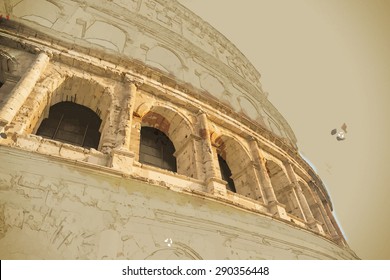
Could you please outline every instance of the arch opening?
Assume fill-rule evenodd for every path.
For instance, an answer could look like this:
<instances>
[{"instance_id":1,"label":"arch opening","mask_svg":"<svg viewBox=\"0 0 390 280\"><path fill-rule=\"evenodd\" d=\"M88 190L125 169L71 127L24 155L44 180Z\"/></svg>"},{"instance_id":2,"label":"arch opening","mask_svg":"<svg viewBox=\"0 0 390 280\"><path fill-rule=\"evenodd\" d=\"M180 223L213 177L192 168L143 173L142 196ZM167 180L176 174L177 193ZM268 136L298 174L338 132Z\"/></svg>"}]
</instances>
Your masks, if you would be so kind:
<instances>
[{"instance_id":1,"label":"arch opening","mask_svg":"<svg viewBox=\"0 0 390 280\"><path fill-rule=\"evenodd\" d=\"M174 146L172 142L165 133L158 129L152 127L142 126L141 129L140 150L139 155L139 162L150 165L167 170L177 172L176 158L174 157L175 150Z\"/></svg>"},{"instance_id":2,"label":"arch opening","mask_svg":"<svg viewBox=\"0 0 390 280\"><path fill-rule=\"evenodd\" d=\"M227 182L226 187L229 190L235 193L236 193L236 190L234 182L232 178L231 179L232 173L226 161L218 154L218 160L222 179L226 181Z\"/></svg>"},{"instance_id":3,"label":"arch opening","mask_svg":"<svg viewBox=\"0 0 390 280\"><path fill-rule=\"evenodd\" d=\"M227 182L227 189L249 198L262 202L262 197L258 186L259 184L256 179L255 171L249 154L237 140L229 136L223 135L215 138L216 151L220 170L222 178ZM230 175L228 172L230 170Z\"/></svg>"},{"instance_id":4,"label":"arch opening","mask_svg":"<svg viewBox=\"0 0 390 280\"><path fill-rule=\"evenodd\" d=\"M329 229L328 229L324 219L319 208L319 204L316 200L315 196L312 191L311 191L307 185L300 181L299 180L299 184L308 203L310 209L313 215L314 219L321 223L323 229L326 234L330 234Z\"/></svg>"},{"instance_id":5,"label":"arch opening","mask_svg":"<svg viewBox=\"0 0 390 280\"><path fill-rule=\"evenodd\" d=\"M143 115L140 121L141 126L141 130L145 127L151 127L157 129L166 135L167 138L172 142L174 150L173 151L176 162L176 168L175 172L193 178L198 178L199 174L196 166L197 162L194 139L192 136L192 128L188 120L184 115L172 108L165 106L153 106L148 112Z\"/></svg>"},{"instance_id":6,"label":"arch opening","mask_svg":"<svg viewBox=\"0 0 390 280\"><path fill-rule=\"evenodd\" d=\"M50 107L49 116L43 120L38 129L36 134L45 138L56 140L78 146L97 149L100 141L100 134L99 129L101 124L101 120L97 114L87 107L71 102L66 101L64 102L60 102Z\"/></svg>"},{"instance_id":7,"label":"arch opening","mask_svg":"<svg viewBox=\"0 0 390 280\"><path fill-rule=\"evenodd\" d=\"M276 196L276 199L281 203L285 205L287 213L304 220L304 217L297 197L291 185L291 183L287 176L285 172L278 164L271 160L266 160L266 169Z\"/></svg>"}]
</instances>

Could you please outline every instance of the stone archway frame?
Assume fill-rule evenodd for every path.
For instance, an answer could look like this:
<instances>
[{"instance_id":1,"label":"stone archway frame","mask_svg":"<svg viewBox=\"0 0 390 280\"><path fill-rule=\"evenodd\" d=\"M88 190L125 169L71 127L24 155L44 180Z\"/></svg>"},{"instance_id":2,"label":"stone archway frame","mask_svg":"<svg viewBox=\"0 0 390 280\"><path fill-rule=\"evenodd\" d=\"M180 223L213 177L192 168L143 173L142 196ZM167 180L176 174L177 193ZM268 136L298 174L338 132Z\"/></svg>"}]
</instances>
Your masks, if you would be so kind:
<instances>
[{"instance_id":1,"label":"stone archway frame","mask_svg":"<svg viewBox=\"0 0 390 280\"><path fill-rule=\"evenodd\" d=\"M227 163L232 173L232 178L236 188L237 194L250 198L257 201L263 202L263 198L260 189L259 179L257 177L255 170L255 165L252 159L251 154L240 142L236 137L224 133L219 135L215 132L211 134L211 139L212 145L215 147L214 152L215 156L214 157L215 166L217 166L217 170L219 170L219 166L217 157L218 153Z\"/></svg>"},{"instance_id":2,"label":"stone archway frame","mask_svg":"<svg viewBox=\"0 0 390 280\"><path fill-rule=\"evenodd\" d=\"M176 157L177 165L177 173L193 178L198 179L200 175L198 166L200 161L198 153L198 143L199 137L195 136L193 127L190 120L190 117L181 111L177 110L175 107L165 104L155 103L157 104L143 104L139 105L136 112L141 117L141 126L149 126L158 129L167 135L172 142L175 148L174 156Z\"/></svg>"},{"instance_id":3,"label":"stone archway frame","mask_svg":"<svg viewBox=\"0 0 390 280\"><path fill-rule=\"evenodd\" d=\"M285 169L281 161L266 153L264 153L266 169L276 196L277 201L285 206L286 212L291 215L298 218L304 222L305 221L303 213L296 193Z\"/></svg>"},{"instance_id":4,"label":"stone archway frame","mask_svg":"<svg viewBox=\"0 0 390 280\"><path fill-rule=\"evenodd\" d=\"M99 130L101 133L98 150L101 150L115 145L114 140L111 135L115 135L114 130L115 128L116 114L120 112L114 112L115 98L114 98L112 89L97 81L93 77L80 75L68 75L62 76L59 74L54 79L53 76L49 75L40 83L38 90L42 90L41 94L46 96L41 98L46 99L44 111L40 114L39 110L33 113L41 115L40 119L35 126L33 131L36 132L43 118L47 117L51 106L64 101L70 101L89 108L95 112L101 118L102 122Z\"/></svg>"},{"instance_id":5,"label":"stone archway frame","mask_svg":"<svg viewBox=\"0 0 390 280\"><path fill-rule=\"evenodd\" d=\"M315 193L304 180L298 177L297 183L298 183L306 200L310 210L315 221L308 225L316 231L323 235L329 234L330 232L328 228L327 227L325 220L326 219L321 212L320 207L320 203L321 203Z\"/></svg>"}]
</instances>

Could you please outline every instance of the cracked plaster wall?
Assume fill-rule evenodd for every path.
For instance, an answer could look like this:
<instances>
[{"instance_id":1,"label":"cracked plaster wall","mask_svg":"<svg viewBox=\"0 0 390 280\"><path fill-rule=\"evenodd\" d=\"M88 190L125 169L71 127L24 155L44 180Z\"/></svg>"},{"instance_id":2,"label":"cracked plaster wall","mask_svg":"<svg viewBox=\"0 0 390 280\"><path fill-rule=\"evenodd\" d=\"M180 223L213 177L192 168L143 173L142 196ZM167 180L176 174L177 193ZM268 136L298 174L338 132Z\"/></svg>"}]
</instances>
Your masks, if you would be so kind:
<instances>
[{"instance_id":1,"label":"cracked plaster wall","mask_svg":"<svg viewBox=\"0 0 390 280\"><path fill-rule=\"evenodd\" d=\"M110 174L105 170L99 170L89 167L78 167L65 160L55 159L42 155L33 157L27 152L1 147L0 154L3 159L0 163L0 258L5 259L156 259L164 258L173 259L282 259L351 258L352 254L316 234L306 232L268 217L239 211L221 202L206 199L199 196L174 192L164 187L156 186ZM172 244L166 242L170 237Z\"/></svg>"},{"instance_id":2,"label":"cracked plaster wall","mask_svg":"<svg viewBox=\"0 0 390 280\"><path fill-rule=\"evenodd\" d=\"M230 110L192 95L195 90L190 87L183 89L159 72L133 72L124 66L113 64L100 58L109 53L110 45L96 34L96 24L102 25L84 13L92 8L80 7L72 12L86 16L83 21L75 19L78 25L91 27L81 30L81 36L90 43L104 46L94 57L75 51L59 52L55 44L40 51L41 45L34 42L30 45L9 34L1 36L1 80L6 83L0 88L0 101L12 105L13 114L0 102L0 117L7 116L2 122L8 138L1 139L0 204L0 248L4 258L56 258L61 259L142 258L206 258L354 258L353 253L349 251L333 218L327 199L304 168L287 153L281 151L255 130L231 116ZM72 101L92 109L102 118L100 145L97 149L87 149L47 139L34 135L43 119L47 117L50 106L62 101ZM156 127L166 133L175 146L178 172L173 173L139 163L140 128L144 125ZM193 64L170 49L160 45L151 48L145 43L140 46L147 58L143 62L175 75L184 77ZM199 70L193 70L200 82L199 87L229 103L235 87L224 89L226 78ZM61 25L57 14L45 21L35 15L42 12L35 9L33 14L23 14L29 1L23 0L15 6L8 0L5 7L24 20L55 29ZM217 154L225 158L231 168L238 193L227 191L219 169ZM110 40L112 51L126 53L126 46L134 42L128 38L120 41L120 28L110 28L116 40ZM241 112L250 117L257 118L250 110L251 98L242 96L235 100L249 110ZM167 51L178 58L160 61L154 59ZM56 9L51 2L39 0L46 9ZM174 240L172 248L163 242L167 237ZM74 35L75 30L68 26L66 32ZM272 128L276 135L282 133L276 126ZM70 7L60 5L58 9L64 11ZM187 221L192 221L196 226L189 226Z\"/></svg>"},{"instance_id":3,"label":"cracked plaster wall","mask_svg":"<svg viewBox=\"0 0 390 280\"><path fill-rule=\"evenodd\" d=\"M224 119L218 112L210 111L207 115L198 108L189 97L185 99L170 91L169 87L151 87L153 80L146 80L137 87L130 81L117 80L92 73L60 62L54 59L45 66L35 85L30 85L22 79L22 85L30 86L32 89L10 123L5 126L9 138L1 140L2 144L31 152L74 161L77 165L82 163L103 168L111 168L132 176L141 182L147 182L152 185L161 185L180 192L184 191L210 193L239 206L257 211L267 215L273 215L302 227L310 229L332 239L338 240L342 235L329 230L323 231L322 227L333 223L325 213L327 209L322 209L321 216L316 213L317 220L302 216L304 210L298 200L299 189L290 189L280 195L285 184L278 178L282 176L288 184L292 188L281 159L276 159L266 152L265 157L274 159L279 164L274 164L280 171L278 175L268 174L269 187L277 192L274 198L265 189L263 178L268 164L255 161L252 154L260 153L258 146L251 146L248 141L250 137L244 133L245 127ZM86 149L34 135L43 119L47 117L50 106L62 101L71 101L88 107L95 111L102 119L100 143L98 149ZM156 127L166 133L175 146L178 169L177 173L170 172L138 163L140 128L144 125ZM47 179L42 175L30 175L25 183L24 177L17 179L18 185L29 189L19 191L24 197L35 199L41 198L47 185L40 185ZM217 154L225 158L231 167L238 193L228 192L221 177L218 163ZM21 228L25 219L23 211L4 208L4 214L15 213L16 224ZM17 89L22 86L18 83L8 95L15 102L24 94ZM75 186L66 184L61 189L84 191L85 187L76 182ZM82 206L76 198L65 199L65 205L72 204ZM70 252L57 258L75 258L75 252ZM311 199L311 210L322 203L319 199L314 204ZM82 255L81 258L101 258L97 255ZM62 243L58 245L57 250L67 242L67 236ZM100 207L96 199L90 206ZM27 70L22 77L27 77L32 70ZM271 201L278 203L276 208L272 208ZM113 232L104 233L112 239ZM10 190L5 179L4 188ZM100 249L95 248L93 254L97 254ZM11 187L16 179L10 179ZM128 151L122 155L117 151ZM47 257L55 257L48 252ZM49 200L54 196L47 194ZM313 215L307 209L306 214ZM80 222L75 227L82 226ZM4 229L8 228L4 222ZM61 178L61 174L55 173ZM306 195L312 194L306 191Z\"/></svg>"}]
</instances>

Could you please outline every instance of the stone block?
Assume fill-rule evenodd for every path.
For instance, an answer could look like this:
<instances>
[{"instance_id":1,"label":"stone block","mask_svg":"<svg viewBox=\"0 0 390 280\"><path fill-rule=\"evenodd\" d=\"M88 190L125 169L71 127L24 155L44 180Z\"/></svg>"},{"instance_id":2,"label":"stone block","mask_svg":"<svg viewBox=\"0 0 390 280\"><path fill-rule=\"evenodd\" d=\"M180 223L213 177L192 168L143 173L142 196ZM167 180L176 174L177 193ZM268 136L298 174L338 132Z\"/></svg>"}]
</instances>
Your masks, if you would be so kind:
<instances>
[{"instance_id":1,"label":"stone block","mask_svg":"<svg viewBox=\"0 0 390 280\"><path fill-rule=\"evenodd\" d=\"M32 135L18 135L16 139L16 146L31 151L36 151L39 147L41 143L42 138L38 136Z\"/></svg>"},{"instance_id":2,"label":"stone block","mask_svg":"<svg viewBox=\"0 0 390 280\"><path fill-rule=\"evenodd\" d=\"M107 166L108 164L108 155L102 153L94 149L90 149L89 153L87 154L86 161L90 163L103 166Z\"/></svg>"},{"instance_id":3,"label":"stone block","mask_svg":"<svg viewBox=\"0 0 390 280\"><path fill-rule=\"evenodd\" d=\"M325 236L326 235L324 230L321 224L318 221L314 221L308 224L310 229L314 230L316 232L320 233L320 234Z\"/></svg>"},{"instance_id":4,"label":"stone block","mask_svg":"<svg viewBox=\"0 0 390 280\"><path fill-rule=\"evenodd\" d=\"M87 156L85 154L84 148L80 147L73 146L73 145L63 143L59 151L60 156L62 156L62 157L74 160L78 160L82 161L86 160Z\"/></svg>"},{"instance_id":5,"label":"stone block","mask_svg":"<svg viewBox=\"0 0 390 280\"><path fill-rule=\"evenodd\" d=\"M214 195L222 197L226 197L227 196L227 192L226 187L227 182L221 179L217 178L209 178L206 182L207 188L207 192Z\"/></svg>"},{"instance_id":6,"label":"stone block","mask_svg":"<svg viewBox=\"0 0 390 280\"><path fill-rule=\"evenodd\" d=\"M290 219L286 212L285 206L282 204L278 202L272 202L268 204L268 209L272 216L280 218L286 220L290 221Z\"/></svg>"},{"instance_id":7,"label":"stone block","mask_svg":"<svg viewBox=\"0 0 390 280\"><path fill-rule=\"evenodd\" d=\"M37 151L41 153L55 156L59 156L59 152L61 147L61 143L51 140L43 139Z\"/></svg>"},{"instance_id":8,"label":"stone block","mask_svg":"<svg viewBox=\"0 0 390 280\"><path fill-rule=\"evenodd\" d=\"M131 173L134 160L134 153L126 150L113 150L111 153L111 158L110 167L111 167L117 170L127 173Z\"/></svg>"}]
</instances>

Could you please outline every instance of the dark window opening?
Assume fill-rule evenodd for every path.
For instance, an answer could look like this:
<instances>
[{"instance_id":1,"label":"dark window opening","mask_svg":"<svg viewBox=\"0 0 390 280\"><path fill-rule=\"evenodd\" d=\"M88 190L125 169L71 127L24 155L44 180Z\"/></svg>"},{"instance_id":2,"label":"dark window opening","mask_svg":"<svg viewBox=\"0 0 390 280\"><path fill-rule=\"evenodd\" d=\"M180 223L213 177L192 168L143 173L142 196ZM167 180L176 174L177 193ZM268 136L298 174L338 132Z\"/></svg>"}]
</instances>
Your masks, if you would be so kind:
<instances>
[{"instance_id":1,"label":"dark window opening","mask_svg":"<svg viewBox=\"0 0 390 280\"><path fill-rule=\"evenodd\" d=\"M1 80L0 83L0 89L4 84Z\"/></svg>"},{"instance_id":2,"label":"dark window opening","mask_svg":"<svg viewBox=\"0 0 390 280\"><path fill-rule=\"evenodd\" d=\"M218 159L221 172L221 178L227 182L226 188L229 190L236 193L236 190L234 182L232 178L231 179L232 174L230 169L226 161L219 155L218 154Z\"/></svg>"},{"instance_id":3,"label":"dark window opening","mask_svg":"<svg viewBox=\"0 0 390 280\"><path fill-rule=\"evenodd\" d=\"M92 148L97 149L99 144L100 136L99 128L101 124L101 120L97 114L87 107L74 103L65 101L67 102L61 102L51 106L49 113L49 117L43 120L36 134L46 138L47 138L87 148Z\"/></svg>"},{"instance_id":4,"label":"dark window opening","mask_svg":"<svg viewBox=\"0 0 390 280\"><path fill-rule=\"evenodd\" d=\"M171 141L164 133L157 129L152 127L142 127L141 130L140 153L139 157L139 161L143 163L157 167L175 172L177 172L176 159L173 154L174 154L175 150L173 143Z\"/></svg>"}]
</instances>

